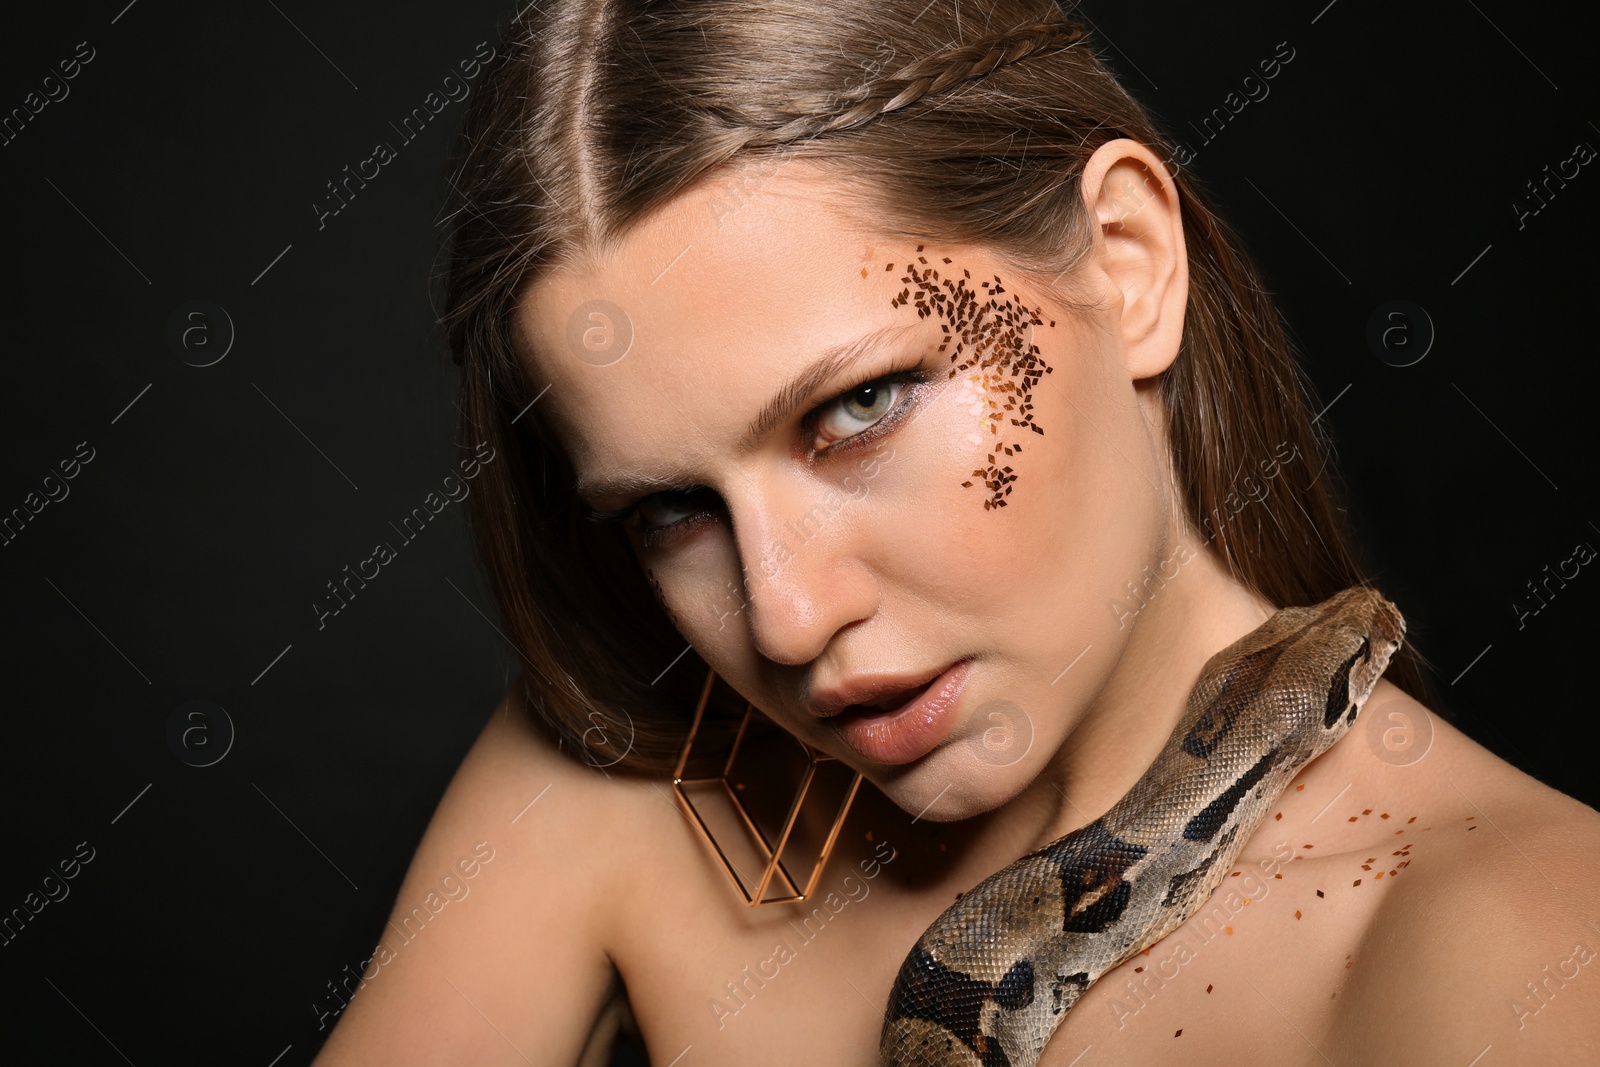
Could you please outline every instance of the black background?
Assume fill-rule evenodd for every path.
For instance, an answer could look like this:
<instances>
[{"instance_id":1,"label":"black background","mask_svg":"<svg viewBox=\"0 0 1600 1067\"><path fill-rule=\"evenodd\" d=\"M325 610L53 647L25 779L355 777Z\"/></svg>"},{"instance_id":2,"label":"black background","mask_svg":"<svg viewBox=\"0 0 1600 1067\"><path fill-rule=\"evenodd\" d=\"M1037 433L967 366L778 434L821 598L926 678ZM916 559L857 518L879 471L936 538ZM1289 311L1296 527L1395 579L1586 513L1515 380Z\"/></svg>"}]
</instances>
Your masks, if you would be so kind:
<instances>
[{"instance_id":1,"label":"black background","mask_svg":"<svg viewBox=\"0 0 1600 1067\"><path fill-rule=\"evenodd\" d=\"M454 369L433 331L429 292L448 147L463 106L453 102L410 144L390 131L514 10L503 3L208 4L113 1L12 13L0 44L0 108L9 113L86 40L95 57L0 153L6 264L0 513L15 507L85 440L95 457L0 553L6 605L1 913L9 913L85 840L95 857L0 953L7 1049L79 1064L209 1062L307 1064L323 1038L312 1004L342 969L369 956L416 842L447 780L512 676L486 587L474 570L459 506L453 504L320 631L309 604L454 470ZM1246 237L1307 358L1381 588L1406 611L1412 639L1438 664L1443 713L1525 771L1593 805L1598 799L1587 691L1599 581L1586 566L1520 628L1513 604L1584 542L1600 548L1594 465L1594 254L1600 162L1589 163L1521 224L1513 204L1582 142L1600 149L1591 38L1579 8L1491 1L1117 4L1088 4L1100 51L1197 157L1190 165ZM238 733L225 758L203 769L180 762L166 738L172 712L191 698L222 705ZM228 356L210 367L189 366L167 342L169 319L191 299L222 306L237 332ZM1369 317L1392 299L1424 307L1438 334L1420 363L1392 367L1367 344ZM1283 43L1295 56L1209 143L1194 128ZM399 156L319 230L314 203L381 140Z\"/></svg>"}]
</instances>

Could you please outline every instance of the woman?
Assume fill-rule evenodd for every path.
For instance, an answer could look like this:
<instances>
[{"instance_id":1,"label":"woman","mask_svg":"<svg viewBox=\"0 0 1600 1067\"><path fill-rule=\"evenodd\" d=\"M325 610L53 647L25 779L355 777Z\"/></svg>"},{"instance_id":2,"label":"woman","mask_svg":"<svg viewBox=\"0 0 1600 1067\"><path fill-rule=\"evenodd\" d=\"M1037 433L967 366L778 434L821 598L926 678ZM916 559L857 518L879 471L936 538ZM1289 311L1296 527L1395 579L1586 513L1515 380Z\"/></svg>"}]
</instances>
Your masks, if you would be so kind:
<instances>
[{"instance_id":1,"label":"woman","mask_svg":"<svg viewBox=\"0 0 1600 1067\"><path fill-rule=\"evenodd\" d=\"M1289 605L1312 605L1364 580L1337 505L1335 475L1279 321L1255 271L1148 115L1087 48L1082 28L1047 0L872 5L774 0L639 5L551 0L519 17L465 124L445 324L464 374L463 437L495 448L468 506L508 632L527 667L462 765L418 850L387 931L318 1062L589 1063L623 990L655 1064L874 1063L894 976L920 933L958 896L1020 855L1088 824L1126 794L1169 739L1206 661ZM1040 1063L1229 1062L1547 1062L1600 1049L1600 979L1582 980L1600 942L1600 814L1532 780L1429 713L1419 654L1406 644L1372 692L1360 723L1291 782L1194 919L1092 984L1059 1026ZM865 777L815 894L805 903L746 908L672 795L670 776L710 666L736 712L747 700L786 732ZM434 908L441 874L461 889L455 908Z\"/></svg>"}]
</instances>

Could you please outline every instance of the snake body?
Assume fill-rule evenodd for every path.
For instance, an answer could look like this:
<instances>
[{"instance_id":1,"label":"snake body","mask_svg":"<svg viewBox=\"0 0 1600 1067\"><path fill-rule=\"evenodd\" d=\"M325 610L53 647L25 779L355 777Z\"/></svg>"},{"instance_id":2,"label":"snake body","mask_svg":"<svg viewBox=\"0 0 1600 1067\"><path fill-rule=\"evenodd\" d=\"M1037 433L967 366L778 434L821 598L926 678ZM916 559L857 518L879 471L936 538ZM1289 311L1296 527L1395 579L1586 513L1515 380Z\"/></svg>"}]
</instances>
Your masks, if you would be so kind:
<instances>
[{"instance_id":1,"label":"snake body","mask_svg":"<svg viewBox=\"0 0 1600 1067\"><path fill-rule=\"evenodd\" d=\"M963 895L928 927L906 958L893 984L880 1043L881 1061L890 1067L1034 1067L1055 1029L1085 990L1100 976L1164 937L1193 915L1217 888L1253 831L1296 773L1346 733L1404 636L1405 622L1393 604L1368 587L1357 585L1311 607L1287 607L1206 661L1173 734L1138 782L1102 817L1011 863Z\"/></svg>"}]
</instances>

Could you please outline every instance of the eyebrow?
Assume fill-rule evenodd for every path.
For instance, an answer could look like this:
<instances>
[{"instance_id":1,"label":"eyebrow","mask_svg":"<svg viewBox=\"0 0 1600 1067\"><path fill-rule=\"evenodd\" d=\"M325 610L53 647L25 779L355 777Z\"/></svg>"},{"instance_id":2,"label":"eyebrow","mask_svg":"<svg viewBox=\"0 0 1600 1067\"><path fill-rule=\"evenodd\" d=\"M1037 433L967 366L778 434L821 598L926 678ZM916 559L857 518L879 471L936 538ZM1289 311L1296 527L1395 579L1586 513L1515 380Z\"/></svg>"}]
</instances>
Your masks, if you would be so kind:
<instances>
[{"instance_id":1,"label":"eyebrow","mask_svg":"<svg viewBox=\"0 0 1600 1067\"><path fill-rule=\"evenodd\" d=\"M875 353L906 332L916 329L918 322L878 328L855 339L828 347L815 360L784 383L749 424L735 449L741 454L749 451L778 424L812 399L817 392L846 368ZM580 473L573 487L579 496L594 499L622 497L645 491L658 491L670 487L687 474L680 469L674 468L655 474L633 473L586 479Z\"/></svg>"}]
</instances>

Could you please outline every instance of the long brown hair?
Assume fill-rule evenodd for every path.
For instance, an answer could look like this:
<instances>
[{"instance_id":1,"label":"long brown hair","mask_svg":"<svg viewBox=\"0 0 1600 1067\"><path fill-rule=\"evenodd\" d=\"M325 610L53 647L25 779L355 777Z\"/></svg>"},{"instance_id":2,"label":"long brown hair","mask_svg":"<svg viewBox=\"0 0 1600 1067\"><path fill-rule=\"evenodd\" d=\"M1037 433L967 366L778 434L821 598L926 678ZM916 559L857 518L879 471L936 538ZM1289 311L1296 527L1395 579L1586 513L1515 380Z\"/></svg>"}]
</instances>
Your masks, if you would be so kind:
<instances>
[{"instance_id":1,"label":"long brown hair","mask_svg":"<svg viewBox=\"0 0 1600 1067\"><path fill-rule=\"evenodd\" d=\"M518 354L512 319L521 292L542 271L603 248L688 187L794 158L820 163L867 203L884 229L933 242L982 245L1041 278L1066 275L1092 248L1092 222L1079 190L1083 164L1106 140L1128 136L1170 161L1172 142L1091 49L1084 29L1057 0L970 0L962 4L841 0L545 0L522 8L468 109L458 143L442 327L462 372L461 441L488 441L496 451L468 501L469 519L511 643L524 660L522 700L560 743L595 764L656 773L671 765L707 669L662 614L622 533L583 523L573 489L574 471L544 419ZM1175 468L1188 516L1241 582L1279 606L1313 604L1365 578L1342 511L1331 447L1311 417L1310 388L1258 272L1193 175L1169 163L1179 195L1190 272L1185 331L1178 358L1160 378ZM1422 659L1409 641L1387 671L1390 680L1429 704ZM1241 501L1266 478L1283 507Z\"/></svg>"}]
</instances>

